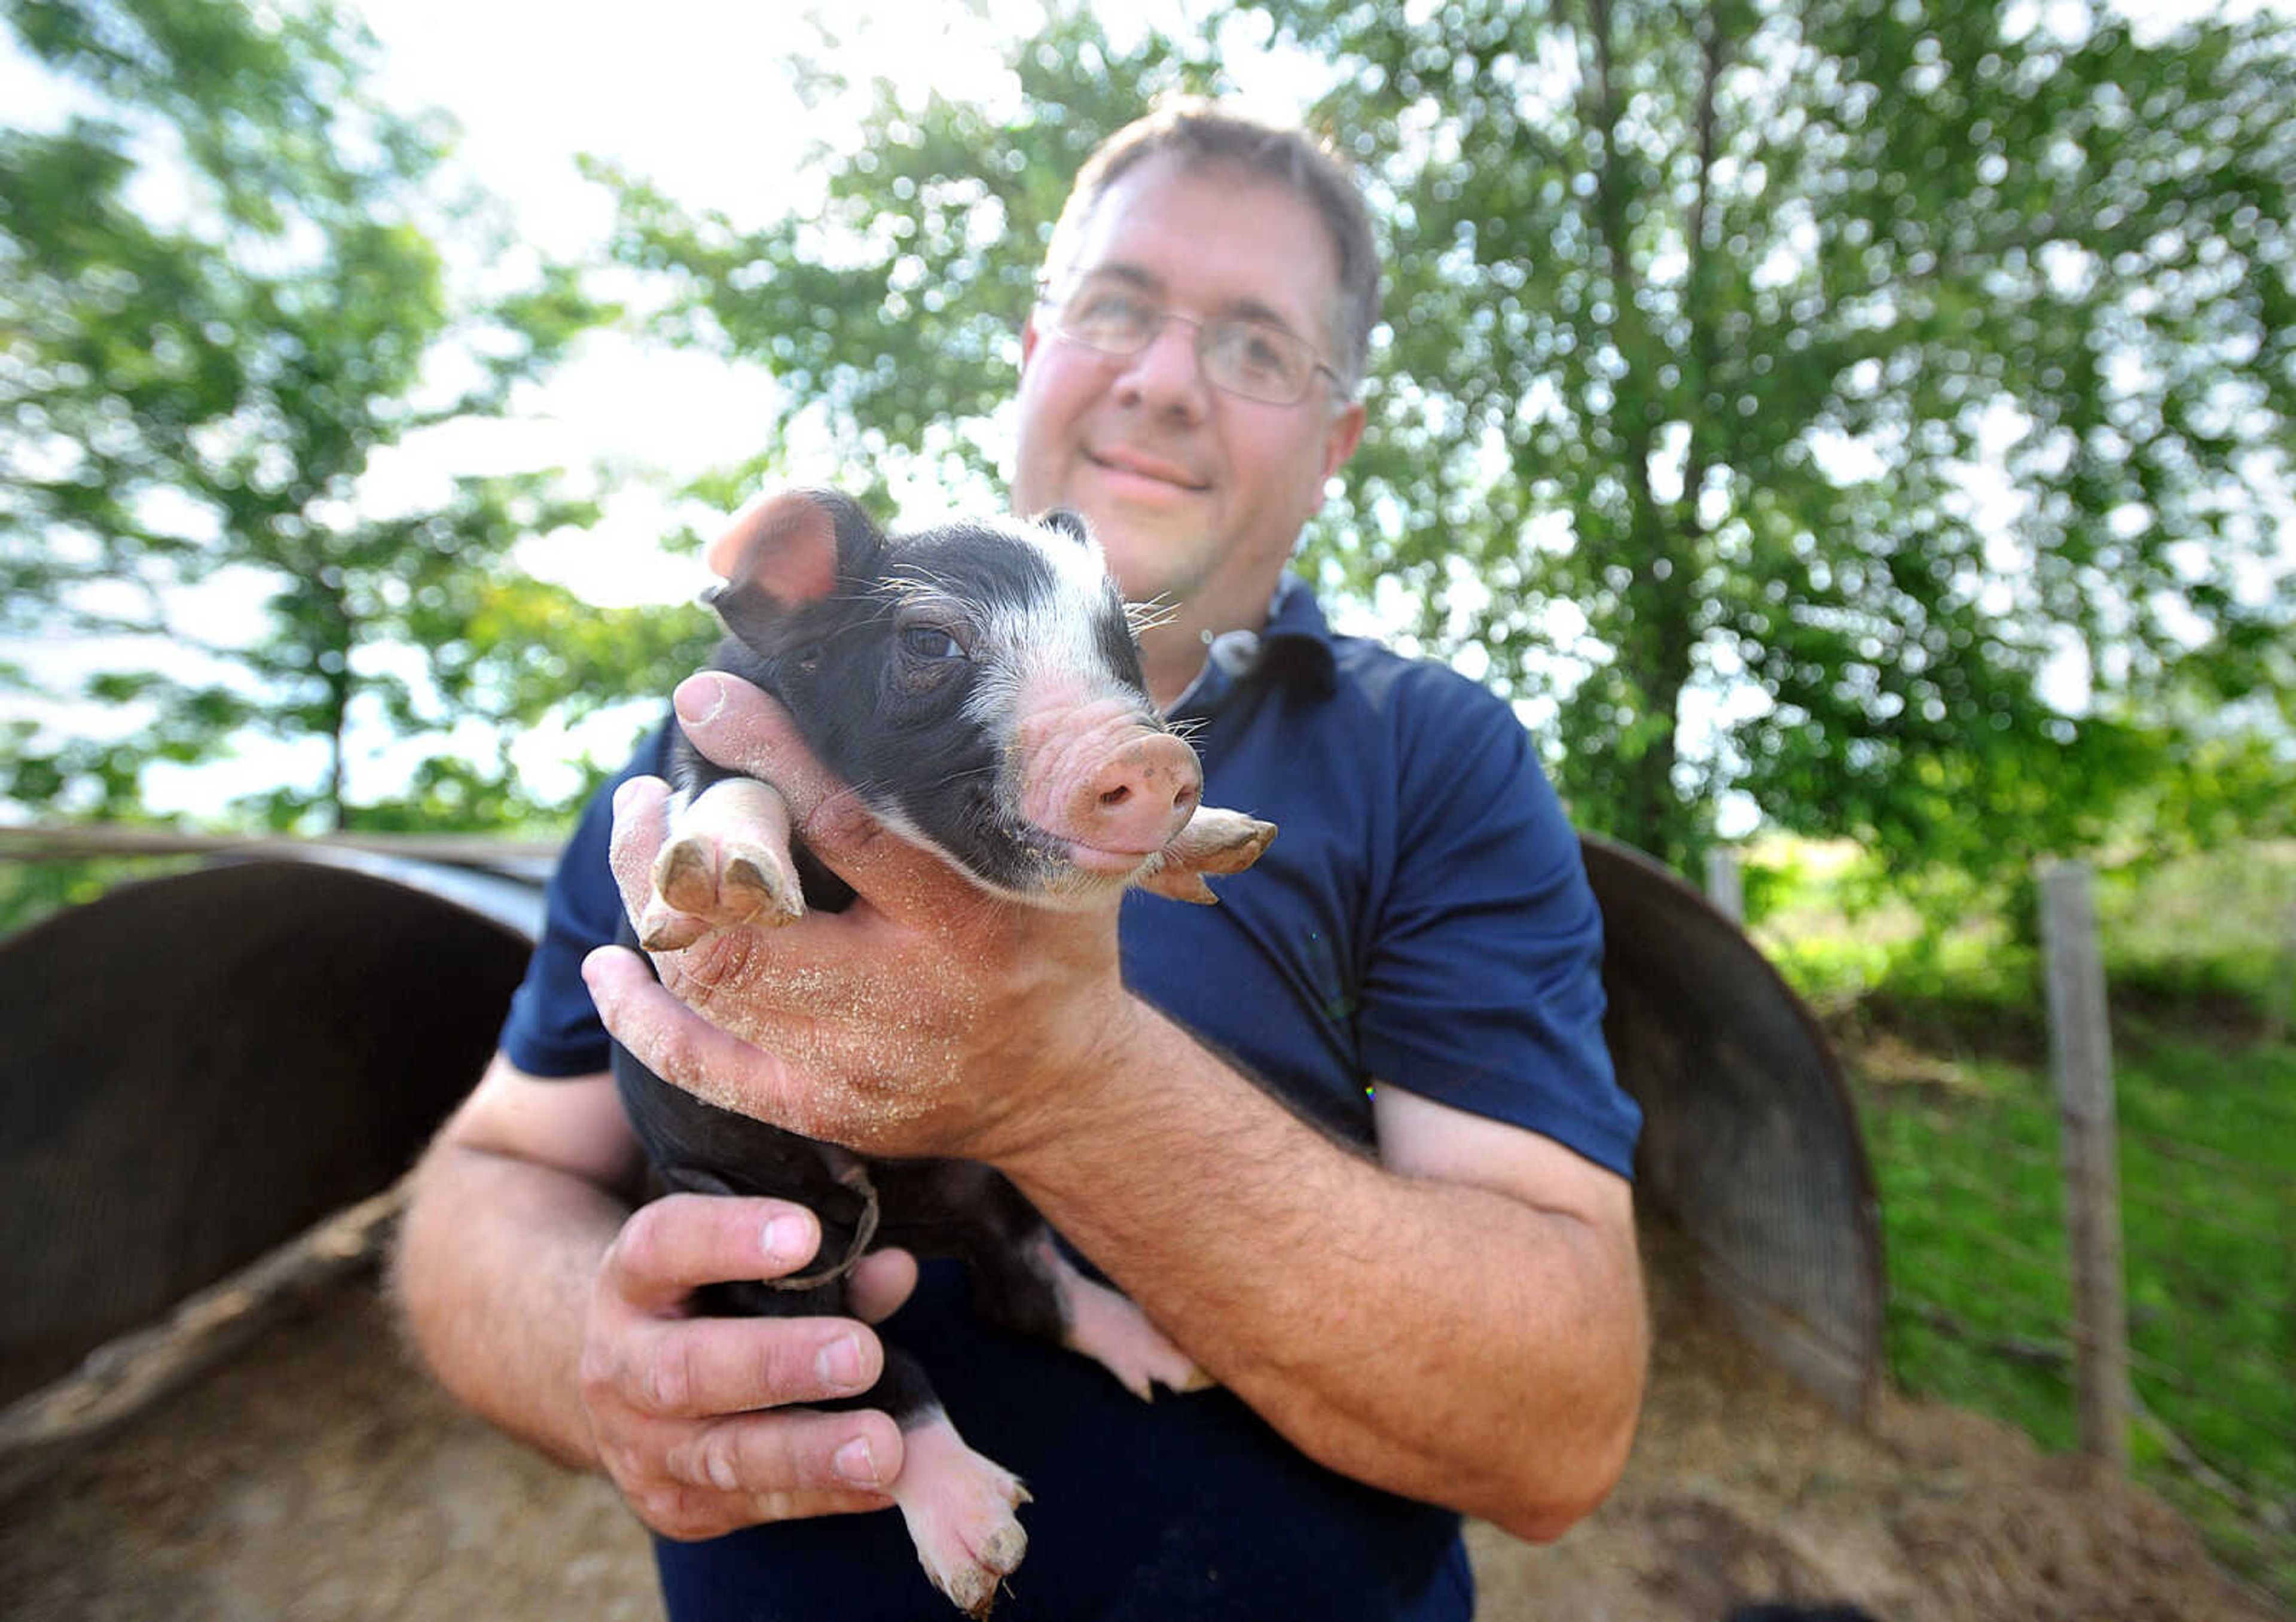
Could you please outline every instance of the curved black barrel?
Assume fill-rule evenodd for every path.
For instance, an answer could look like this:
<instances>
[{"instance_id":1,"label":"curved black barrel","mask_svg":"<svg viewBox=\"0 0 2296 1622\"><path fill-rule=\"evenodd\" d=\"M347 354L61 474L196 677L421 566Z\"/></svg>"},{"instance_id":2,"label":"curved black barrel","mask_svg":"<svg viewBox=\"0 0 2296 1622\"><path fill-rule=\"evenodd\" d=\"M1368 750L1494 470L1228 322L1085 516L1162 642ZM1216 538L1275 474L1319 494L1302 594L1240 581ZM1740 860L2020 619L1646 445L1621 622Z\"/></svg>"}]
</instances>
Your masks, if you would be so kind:
<instances>
[{"instance_id":1,"label":"curved black barrel","mask_svg":"<svg viewBox=\"0 0 2296 1622\"><path fill-rule=\"evenodd\" d=\"M174 877L128 885L0 943L0 1403L66 1372L88 1351L397 1179L483 1066L539 921L539 867L508 874L305 845L282 860L236 860ZM1837 1061L1808 1011L1739 929L1664 869L1620 844L1587 838L1587 870L1606 919L1607 1031L1622 1079L1646 1112L1639 1172L1643 1198L1675 1216L1700 1254L1706 1280L1754 1341L1847 1412L1863 1412L1880 1380L1882 1269L1871 1178Z\"/></svg>"},{"instance_id":2,"label":"curved black barrel","mask_svg":"<svg viewBox=\"0 0 2296 1622\"><path fill-rule=\"evenodd\" d=\"M238 861L118 888L0 943L0 1403L68 1371L87 1351L398 1178L483 1066L527 955L538 899L532 887L509 880L341 852L294 860Z\"/></svg>"},{"instance_id":3,"label":"curved black barrel","mask_svg":"<svg viewBox=\"0 0 2296 1622\"><path fill-rule=\"evenodd\" d=\"M1661 865L1627 846L1591 836L1582 840L1590 880L1605 918L1606 1034L1620 1076L1646 1114L1636 1167L1641 1197L1673 1215L1696 1248L1706 1283L1750 1338L1846 1414L1866 1416L1882 1376L1882 1266L1876 1199L1854 1110L1833 1050L1808 1010L1738 926Z\"/></svg>"}]
</instances>

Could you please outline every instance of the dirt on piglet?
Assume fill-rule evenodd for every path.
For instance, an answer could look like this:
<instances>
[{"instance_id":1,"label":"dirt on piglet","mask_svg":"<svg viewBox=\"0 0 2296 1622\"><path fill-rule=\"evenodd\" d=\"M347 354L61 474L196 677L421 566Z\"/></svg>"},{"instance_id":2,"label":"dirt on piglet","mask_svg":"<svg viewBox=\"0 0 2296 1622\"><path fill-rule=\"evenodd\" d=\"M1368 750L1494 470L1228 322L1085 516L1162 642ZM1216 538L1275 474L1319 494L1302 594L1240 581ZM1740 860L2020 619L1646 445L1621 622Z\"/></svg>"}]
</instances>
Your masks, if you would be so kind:
<instances>
[{"instance_id":1,"label":"dirt on piglet","mask_svg":"<svg viewBox=\"0 0 2296 1622\"><path fill-rule=\"evenodd\" d=\"M7 1615L30 1622L537 1622L570 1617L643 1622L661 1617L645 1536L603 1481L562 1472L461 1412L416 1369L368 1278L330 1286L275 1322L240 1355L161 1400L0 1508L0 1591ZM2267 1622L2282 1614L2224 1579L2189 1527L2156 1501L2073 1459L2042 1457L2019 1434L1957 1411L1889 1400L1872 1433L1846 1425L1766 1364L1702 1305L1661 1239L1652 1245L1656 1348L1644 1425L1624 1482L1603 1509L1554 1545L1535 1549L1478 1524L1469 1537L1488 1622L1556 1618L1609 1622L1719 1622L1735 1604L1767 1599L1855 1601L1883 1622Z\"/></svg>"}]
</instances>

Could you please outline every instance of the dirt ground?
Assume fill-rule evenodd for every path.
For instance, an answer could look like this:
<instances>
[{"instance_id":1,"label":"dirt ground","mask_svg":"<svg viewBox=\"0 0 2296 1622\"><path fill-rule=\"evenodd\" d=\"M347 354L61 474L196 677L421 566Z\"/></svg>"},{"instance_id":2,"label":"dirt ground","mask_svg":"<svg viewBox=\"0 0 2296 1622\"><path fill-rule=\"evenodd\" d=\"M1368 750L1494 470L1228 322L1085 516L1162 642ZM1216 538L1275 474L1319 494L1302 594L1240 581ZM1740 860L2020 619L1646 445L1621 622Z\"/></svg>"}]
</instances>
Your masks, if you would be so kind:
<instances>
[{"instance_id":1,"label":"dirt ground","mask_svg":"<svg viewBox=\"0 0 2296 1622\"><path fill-rule=\"evenodd\" d=\"M647 1622L660 1617L644 1536L603 1483L559 1472L460 1413L431 1387L402 1351L368 1277L308 1297L235 1359L154 1404L0 1510L0 1612L26 1622L532 1622L565 1618ZM1716 1323L1664 1263L1653 1269L1658 1338L1649 1402L1630 1471L1609 1505L1554 1546L1531 1549L1480 1525L1470 1529L1486 1622L1567 1617L1579 1622L1718 1622L1734 1604L1759 1599L1855 1601L1885 1622L2267 1622L2283 1616L2223 1581L2190 1528L2153 1499L2094 1474L2079 1460L2039 1457L2020 1436L1961 1412L1890 1402L1873 1434L1843 1425Z\"/></svg>"}]
</instances>

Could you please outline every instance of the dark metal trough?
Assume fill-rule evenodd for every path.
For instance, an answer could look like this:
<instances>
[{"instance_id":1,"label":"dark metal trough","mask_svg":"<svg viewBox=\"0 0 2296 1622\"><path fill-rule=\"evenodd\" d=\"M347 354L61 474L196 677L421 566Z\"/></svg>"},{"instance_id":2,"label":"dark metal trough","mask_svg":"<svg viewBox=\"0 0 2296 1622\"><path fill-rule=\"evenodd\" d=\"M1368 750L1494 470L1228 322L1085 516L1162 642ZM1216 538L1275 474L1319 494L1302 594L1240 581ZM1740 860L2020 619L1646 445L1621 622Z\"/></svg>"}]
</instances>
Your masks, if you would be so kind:
<instances>
[{"instance_id":1,"label":"dark metal trough","mask_svg":"<svg viewBox=\"0 0 2296 1622\"><path fill-rule=\"evenodd\" d=\"M68 1374L90 1353L397 1180L483 1066L539 921L541 867L505 871L303 845L132 885L0 943L0 1405ZM1706 1281L1751 1338L1845 1413L1865 1413L1880 1382L1882 1267L1870 1175L1836 1059L1808 1013L1738 928L1664 869L1625 847L1590 837L1587 861L1608 928L1609 1034L1622 1079L1645 1108L1641 1197L1677 1221L1700 1256Z\"/></svg>"}]
</instances>

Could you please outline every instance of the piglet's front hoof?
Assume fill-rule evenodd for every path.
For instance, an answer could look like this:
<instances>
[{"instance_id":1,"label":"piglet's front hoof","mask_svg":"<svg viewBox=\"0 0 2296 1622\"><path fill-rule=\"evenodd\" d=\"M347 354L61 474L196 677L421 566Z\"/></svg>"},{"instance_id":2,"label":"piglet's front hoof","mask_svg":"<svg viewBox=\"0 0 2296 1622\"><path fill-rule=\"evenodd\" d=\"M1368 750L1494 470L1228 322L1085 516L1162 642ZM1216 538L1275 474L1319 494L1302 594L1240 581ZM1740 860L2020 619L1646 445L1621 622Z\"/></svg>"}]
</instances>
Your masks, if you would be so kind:
<instances>
[{"instance_id":1,"label":"piglet's front hoof","mask_svg":"<svg viewBox=\"0 0 2296 1622\"><path fill-rule=\"evenodd\" d=\"M751 926L772 926L794 921L805 913L801 885L789 850L790 825L786 804L769 785L737 777L717 782L689 801L674 803L668 837L655 859L651 876L653 893L637 925L641 942L650 951L682 948L714 931Z\"/></svg>"},{"instance_id":2,"label":"piglet's front hoof","mask_svg":"<svg viewBox=\"0 0 2296 1622\"><path fill-rule=\"evenodd\" d=\"M892 1489L924 1569L935 1586L968 1617L988 1618L1004 1578L1018 1567L1026 1552L1027 1537L1014 1512L1029 1496L1015 1477L966 1445L944 1414L936 1413L904 1434L905 1462Z\"/></svg>"},{"instance_id":3,"label":"piglet's front hoof","mask_svg":"<svg viewBox=\"0 0 2296 1622\"><path fill-rule=\"evenodd\" d=\"M747 924L775 925L796 920L804 911L800 887L786 856L758 845L689 835L677 837L663 848L652 871L657 895L671 908L722 927Z\"/></svg>"},{"instance_id":4,"label":"piglet's front hoof","mask_svg":"<svg viewBox=\"0 0 2296 1622\"><path fill-rule=\"evenodd\" d=\"M1170 898L1201 904L1212 904L1217 898L1202 876L1236 874L1254 865L1277 834L1276 826L1232 811L1200 805L1187 825L1160 853L1154 870L1141 880L1142 888Z\"/></svg>"}]
</instances>

